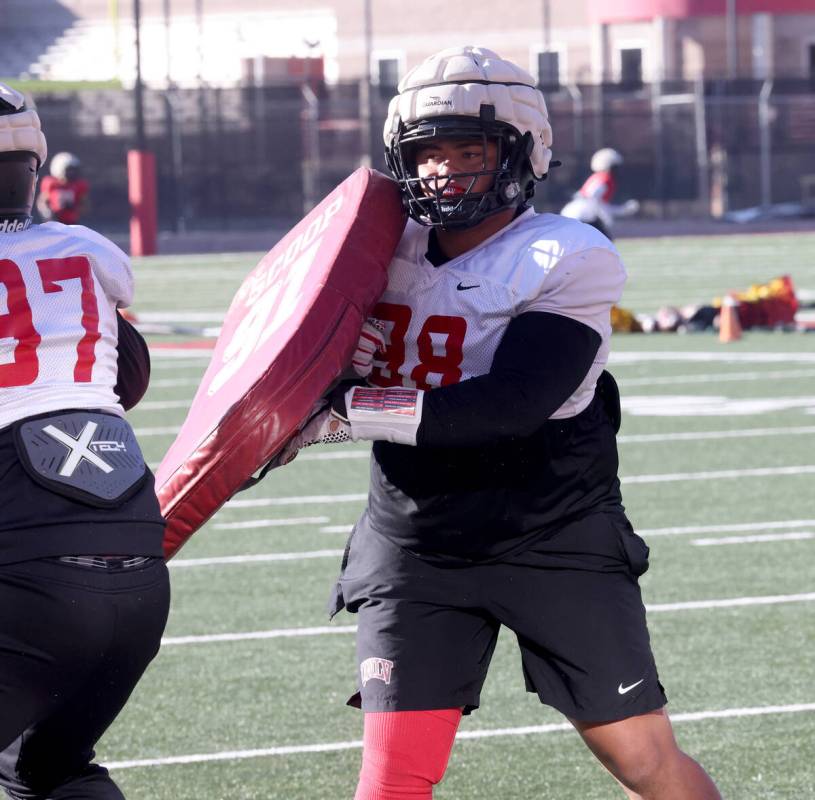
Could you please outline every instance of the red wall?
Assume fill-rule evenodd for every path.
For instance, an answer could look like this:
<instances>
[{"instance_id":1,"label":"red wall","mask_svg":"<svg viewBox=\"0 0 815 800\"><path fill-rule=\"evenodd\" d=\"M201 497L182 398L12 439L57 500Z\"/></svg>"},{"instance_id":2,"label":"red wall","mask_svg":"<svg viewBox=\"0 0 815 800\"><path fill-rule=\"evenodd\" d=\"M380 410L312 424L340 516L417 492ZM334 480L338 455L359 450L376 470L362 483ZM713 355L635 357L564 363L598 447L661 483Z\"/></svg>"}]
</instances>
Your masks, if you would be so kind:
<instances>
[{"instance_id":1,"label":"red wall","mask_svg":"<svg viewBox=\"0 0 815 800\"><path fill-rule=\"evenodd\" d=\"M656 17L683 18L699 16L723 16L726 12L727 0L588 0L588 14L590 21L597 23L613 23L652 19ZM772 13L776 14L793 13L815 13L815 0L735 0L737 14Z\"/></svg>"}]
</instances>

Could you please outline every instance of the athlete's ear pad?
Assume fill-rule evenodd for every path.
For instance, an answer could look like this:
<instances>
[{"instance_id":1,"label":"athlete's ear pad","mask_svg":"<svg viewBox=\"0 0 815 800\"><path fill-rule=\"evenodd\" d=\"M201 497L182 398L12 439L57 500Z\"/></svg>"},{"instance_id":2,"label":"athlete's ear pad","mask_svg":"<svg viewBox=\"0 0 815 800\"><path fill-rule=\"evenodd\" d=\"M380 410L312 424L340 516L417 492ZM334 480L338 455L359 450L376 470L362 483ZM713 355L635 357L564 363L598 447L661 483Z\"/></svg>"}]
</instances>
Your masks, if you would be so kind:
<instances>
[{"instance_id":1,"label":"athlete's ear pad","mask_svg":"<svg viewBox=\"0 0 815 800\"><path fill-rule=\"evenodd\" d=\"M363 323L386 286L387 270L403 231L406 220L397 183L377 172L362 167L345 180L296 226L261 261L243 283L231 303L209 365L180 432L158 468L156 478L157 493L167 524L164 548L168 558L265 464L281 450L316 403L350 363Z\"/></svg>"}]
</instances>

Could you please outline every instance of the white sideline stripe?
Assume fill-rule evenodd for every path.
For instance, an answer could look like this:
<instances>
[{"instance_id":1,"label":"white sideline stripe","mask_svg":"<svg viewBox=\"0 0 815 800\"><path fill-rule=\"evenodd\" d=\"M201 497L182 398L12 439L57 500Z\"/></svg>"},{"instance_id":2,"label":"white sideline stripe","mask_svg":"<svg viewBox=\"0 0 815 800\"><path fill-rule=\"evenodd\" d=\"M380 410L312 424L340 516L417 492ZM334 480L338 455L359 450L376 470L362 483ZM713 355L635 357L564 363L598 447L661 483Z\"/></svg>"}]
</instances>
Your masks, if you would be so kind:
<instances>
[{"instance_id":1,"label":"white sideline stripe","mask_svg":"<svg viewBox=\"0 0 815 800\"><path fill-rule=\"evenodd\" d=\"M367 493L358 493L356 494L326 495L315 495L286 497L231 500L225 505L227 509L302 504L328 504L340 502L356 502L367 499Z\"/></svg>"},{"instance_id":2,"label":"white sideline stripe","mask_svg":"<svg viewBox=\"0 0 815 800\"><path fill-rule=\"evenodd\" d=\"M640 443L652 443L676 441L711 440L733 438L737 439L753 437L815 434L815 426L803 426L799 427L776 427L714 431L681 432L660 434L639 434L618 436L617 440L619 444Z\"/></svg>"},{"instance_id":3,"label":"white sideline stripe","mask_svg":"<svg viewBox=\"0 0 815 800\"><path fill-rule=\"evenodd\" d=\"M653 361L674 362L701 362L770 363L775 364L779 362L815 363L815 353L783 352L744 352L702 351L698 352L688 351L665 352L657 351L612 351L609 361L613 364L634 364Z\"/></svg>"},{"instance_id":4,"label":"white sideline stripe","mask_svg":"<svg viewBox=\"0 0 815 800\"><path fill-rule=\"evenodd\" d=\"M348 634L356 632L357 626L352 625L348 626L326 626L306 628L287 628L262 631L201 635L196 635L162 638L161 647L180 645L220 642L229 642L249 640L263 640L277 638L288 638L338 634Z\"/></svg>"},{"instance_id":5,"label":"white sideline stripe","mask_svg":"<svg viewBox=\"0 0 815 800\"><path fill-rule=\"evenodd\" d=\"M137 428L133 429L137 437L145 437L163 435L176 435L180 430L180 426L165 426L163 427Z\"/></svg>"},{"instance_id":6,"label":"white sideline stripe","mask_svg":"<svg viewBox=\"0 0 815 800\"><path fill-rule=\"evenodd\" d=\"M758 530L764 530L785 529L810 526L815 525L815 518L805 520L769 521L753 523L746 523L724 524L701 526L670 527L650 529L637 529L638 534L643 537L722 532L742 532Z\"/></svg>"},{"instance_id":7,"label":"white sideline stripe","mask_svg":"<svg viewBox=\"0 0 815 800\"><path fill-rule=\"evenodd\" d=\"M162 647L166 646L250 640L259 640L285 637L289 638L327 634L338 634L355 633L358 628L354 625L348 626L330 626L303 628L287 628L258 631L162 638ZM661 604L646 604L646 612L651 613L760 605L772 605L784 603L815 601L815 592L802 594L730 598L715 600L689 601Z\"/></svg>"},{"instance_id":8,"label":"white sideline stripe","mask_svg":"<svg viewBox=\"0 0 815 800\"><path fill-rule=\"evenodd\" d=\"M798 370L758 371L749 372L719 373L678 375L665 377L639 378L620 378L617 382L622 387L667 385L682 384L706 383L718 384L723 382L761 380L776 380L780 379L810 377L815 376L815 370L809 369L802 369Z\"/></svg>"},{"instance_id":9,"label":"white sideline stripe","mask_svg":"<svg viewBox=\"0 0 815 800\"><path fill-rule=\"evenodd\" d=\"M222 523L216 523L212 527L222 530L232 530L271 527L278 527L291 526L305 524L322 524L330 521L330 518L325 516L314 516L310 517L302 517L278 519L258 519L238 522Z\"/></svg>"},{"instance_id":10,"label":"white sideline stripe","mask_svg":"<svg viewBox=\"0 0 815 800\"><path fill-rule=\"evenodd\" d=\"M705 538L692 540L691 544L697 546L708 546L770 542L782 541L803 540L811 539L815 538L815 533L806 531L801 532L796 532L780 534L771 534L748 536Z\"/></svg>"},{"instance_id":11,"label":"white sideline stripe","mask_svg":"<svg viewBox=\"0 0 815 800\"><path fill-rule=\"evenodd\" d=\"M670 482L726 479L748 477L761 477L781 475L788 475L795 476L815 473L815 465L804 465L785 467L759 468L739 470L727 470L679 473L633 476L621 477L621 484L644 484Z\"/></svg>"},{"instance_id":12,"label":"white sideline stripe","mask_svg":"<svg viewBox=\"0 0 815 800\"><path fill-rule=\"evenodd\" d=\"M345 551L341 549L325 550L283 553L275 553L235 556L230 556L188 559L174 559L168 562L169 569L205 566L287 561L335 557L341 557Z\"/></svg>"},{"instance_id":13,"label":"white sideline stripe","mask_svg":"<svg viewBox=\"0 0 815 800\"><path fill-rule=\"evenodd\" d=\"M108 762L103 765L110 770L246 759L252 758L341 751L362 748L362 740L313 744L283 746L246 750L224 751L214 753L194 754L147 759L137 759ZM692 722L716 719L727 719L780 714L815 712L815 703L798 704L712 710L671 714L671 722ZM498 737L534 735L573 730L570 723L553 723L545 725L463 731L457 732L456 739L469 740Z\"/></svg>"}]
</instances>

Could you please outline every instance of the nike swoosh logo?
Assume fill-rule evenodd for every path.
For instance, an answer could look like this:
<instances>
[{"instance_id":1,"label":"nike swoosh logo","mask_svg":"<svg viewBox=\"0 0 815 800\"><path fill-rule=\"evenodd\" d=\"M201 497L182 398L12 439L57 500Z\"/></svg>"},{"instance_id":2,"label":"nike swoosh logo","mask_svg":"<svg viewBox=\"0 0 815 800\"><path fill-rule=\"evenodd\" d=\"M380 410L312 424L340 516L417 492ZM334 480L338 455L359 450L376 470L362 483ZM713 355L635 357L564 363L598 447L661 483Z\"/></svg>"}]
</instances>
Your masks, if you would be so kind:
<instances>
[{"instance_id":1,"label":"nike swoosh logo","mask_svg":"<svg viewBox=\"0 0 815 800\"><path fill-rule=\"evenodd\" d=\"M476 288L480 287L480 284L470 285L463 285L460 281L457 285L457 290L462 291L469 289Z\"/></svg>"},{"instance_id":2,"label":"nike swoosh logo","mask_svg":"<svg viewBox=\"0 0 815 800\"><path fill-rule=\"evenodd\" d=\"M643 683L644 679L640 679L640 680L630 685L625 687L620 683L618 687L618 693L622 696L642 683Z\"/></svg>"}]
</instances>

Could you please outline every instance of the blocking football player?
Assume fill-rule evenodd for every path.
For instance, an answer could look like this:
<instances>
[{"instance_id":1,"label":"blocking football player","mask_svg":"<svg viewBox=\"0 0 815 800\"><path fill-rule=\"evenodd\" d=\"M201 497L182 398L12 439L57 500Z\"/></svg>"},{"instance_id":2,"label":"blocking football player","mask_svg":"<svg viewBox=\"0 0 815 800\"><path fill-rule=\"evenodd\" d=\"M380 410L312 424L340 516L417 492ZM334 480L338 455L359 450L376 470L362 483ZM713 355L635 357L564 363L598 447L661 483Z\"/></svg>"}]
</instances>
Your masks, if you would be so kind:
<instances>
[{"instance_id":1,"label":"blocking football player","mask_svg":"<svg viewBox=\"0 0 815 800\"><path fill-rule=\"evenodd\" d=\"M312 441L373 440L369 504L351 534L334 603L358 615L359 690L349 701L365 711L363 760L356 800L428 799L443 776L461 715L475 709L501 625L516 633L527 690L564 714L630 797L648 800L711 800L720 796L702 767L676 747L651 649L637 577L647 569L648 548L633 531L622 507L615 436L621 411L614 381L604 369L609 355L609 309L621 296L626 274L615 247L593 227L552 214L537 214L529 204L536 182L545 178L550 164L552 135L544 99L527 73L488 50L468 47L443 51L408 73L391 103L384 133L389 166L400 186L411 218L390 268L388 286L374 313L384 329L383 343L375 347L378 325L367 325L354 360L361 374L369 368L368 385L343 391L305 426L289 450Z\"/></svg>"},{"instance_id":2,"label":"blocking football player","mask_svg":"<svg viewBox=\"0 0 815 800\"><path fill-rule=\"evenodd\" d=\"M46 156L46 143L37 114L16 91L0 83L0 522L0 786L13 798L120 800L124 797L105 769L93 763L94 745L120 711L149 662L157 654L169 607L168 573L162 555L163 524L149 471L123 413L143 396L149 376L149 357L143 339L116 311L131 301L134 283L128 257L112 243L87 228L53 222L31 226L31 213L37 173Z\"/></svg>"}]
</instances>

